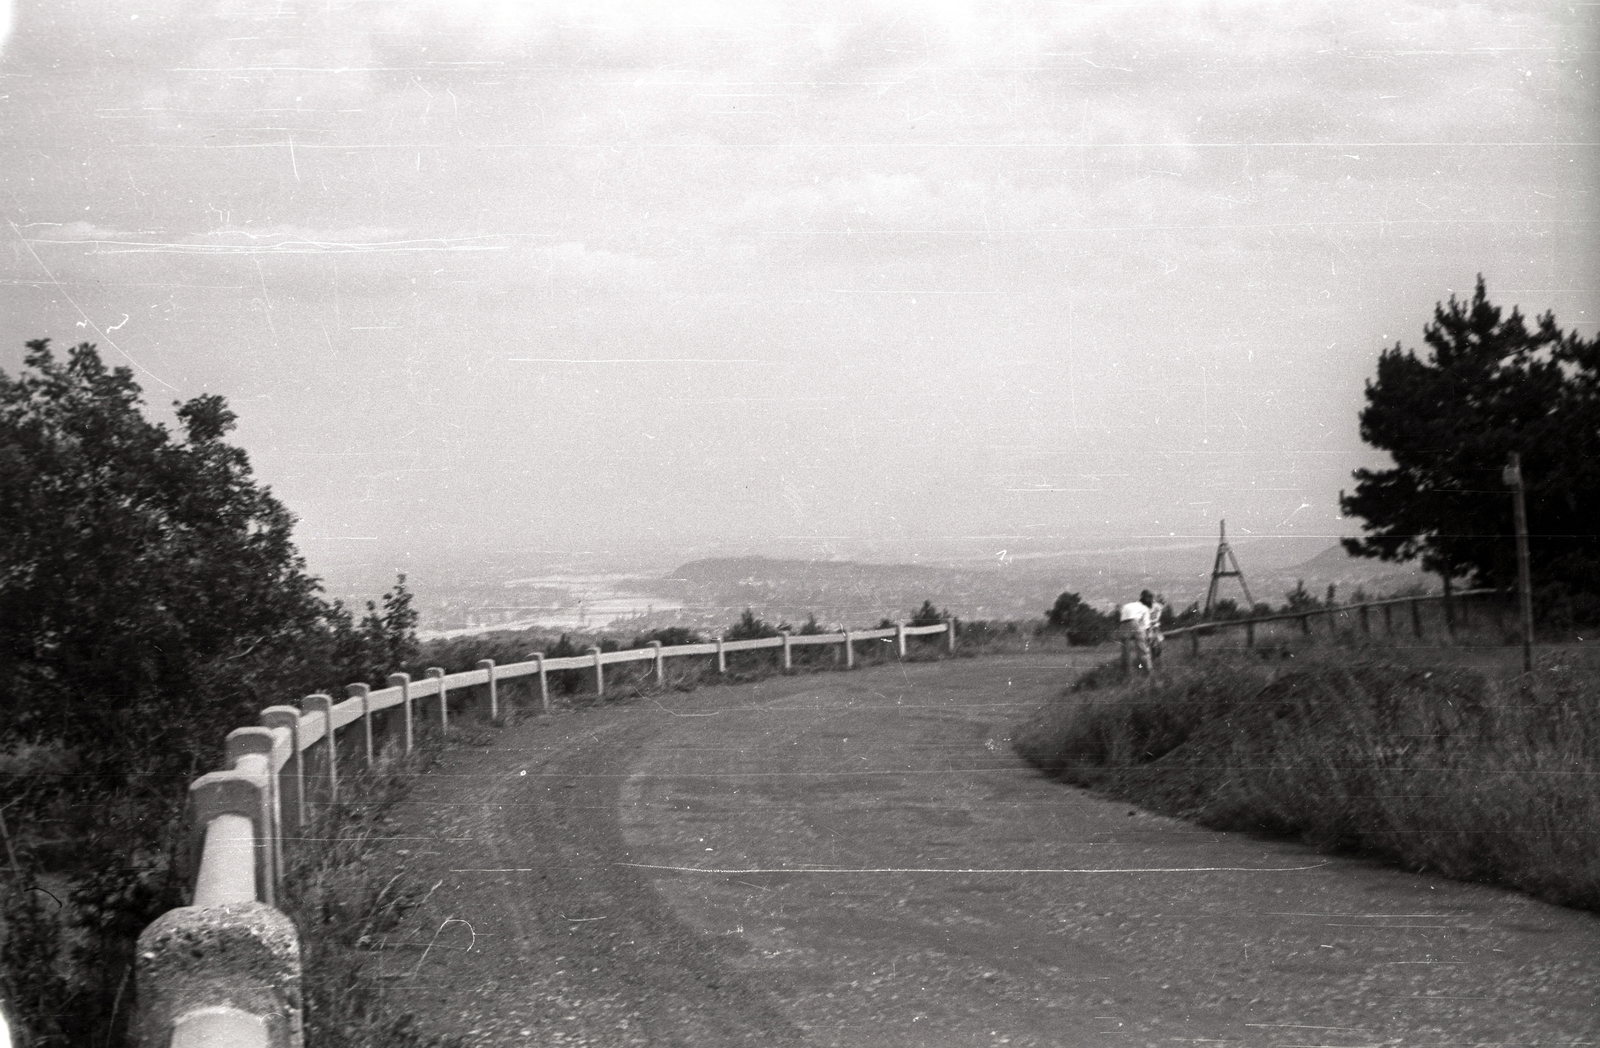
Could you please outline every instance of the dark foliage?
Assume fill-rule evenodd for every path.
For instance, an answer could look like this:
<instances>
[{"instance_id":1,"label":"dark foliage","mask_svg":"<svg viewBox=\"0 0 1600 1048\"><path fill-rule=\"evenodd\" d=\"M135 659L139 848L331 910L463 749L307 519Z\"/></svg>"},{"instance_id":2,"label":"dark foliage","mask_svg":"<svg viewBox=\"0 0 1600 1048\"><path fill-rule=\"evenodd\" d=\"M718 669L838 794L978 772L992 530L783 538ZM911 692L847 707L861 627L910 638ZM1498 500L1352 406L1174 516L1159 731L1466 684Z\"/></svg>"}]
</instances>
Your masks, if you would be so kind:
<instances>
[{"instance_id":1,"label":"dark foliage","mask_svg":"<svg viewBox=\"0 0 1600 1048\"><path fill-rule=\"evenodd\" d=\"M1118 624L1115 612L1109 613L1098 612L1076 593L1062 592L1046 615L1047 627L1065 633L1071 645L1093 645L1107 640L1115 631Z\"/></svg>"},{"instance_id":2,"label":"dark foliage","mask_svg":"<svg viewBox=\"0 0 1600 1048\"><path fill-rule=\"evenodd\" d=\"M42 1043L118 1044L127 1021L125 994L134 938L147 921L182 898L170 861L188 780L216 763L228 728L253 723L259 708L366 677L411 639L415 617L402 581L358 629L343 606L326 602L291 541L292 515L254 479L245 452L224 442L236 419L221 397L206 394L175 406L179 434L146 419L138 386L127 368L106 368L92 344L76 345L62 361L42 339L29 343L23 372L15 379L0 372L0 752L18 771L0 781L0 804L17 828L10 881L27 898L7 914L0 994L18 999L23 1038ZM67 882L65 897L40 910L31 889L42 872ZM48 1008L34 1009L28 1003L45 972L60 980ZM34 775L39 754L71 774Z\"/></svg>"},{"instance_id":3,"label":"dark foliage","mask_svg":"<svg viewBox=\"0 0 1600 1048\"><path fill-rule=\"evenodd\" d=\"M655 629L646 634L635 637L630 646L634 648L646 647L652 642L658 642L664 647L682 646L703 643L704 639L699 633L687 627L675 626Z\"/></svg>"},{"instance_id":4,"label":"dark foliage","mask_svg":"<svg viewBox=\"0 0 1600 1048\"><path fill-rule=\"evenodd\" d=\"M1426 570L1488 586L1509 586L1516 573L1511 502L1501 474L1511 451L1520 452L1527 493L1532 568L1536 585L1558 585L1570 593L1600 594L1600 341L1562 332L1548 312L1530 328L1516 308L1508 315L1488 301L1481 275L1471 300L1441 303L1423 334L1429 350L1421 357L1397 345L1380 356L1376 378L1368 382L1360 424L1363 441L1390 454L1396 466L1386 470L1356 470L1356 490L1340 500L1344 513L1364 519L1365 538L1343 540L1350 553L1392 561L1419 559Z\"/></svg>"},{"instance_id":5,"label":"dark foliage","mask_svg":"<svg viewBox=\"0 0 1600 1048\"><path fill-rule=\"evenodd\" d=\"M742 614L740 620L728 629L724 635L724 640L732 641L761 639L779 636L779 630L754 615L753 610L748 608Z\"/></svg>"},{"instance_id":6,"label":"dark foliage","mask_svg":"<svg viewBox=\"0 0 1600 1048\"><path fill-rule=\"evenodd\" d=\"M936 625L948 620L949 616L948 611L936 609L931 600L925 600L922 605L913 615L908 625L918 627Z\"/></svg>"}]
</instances>

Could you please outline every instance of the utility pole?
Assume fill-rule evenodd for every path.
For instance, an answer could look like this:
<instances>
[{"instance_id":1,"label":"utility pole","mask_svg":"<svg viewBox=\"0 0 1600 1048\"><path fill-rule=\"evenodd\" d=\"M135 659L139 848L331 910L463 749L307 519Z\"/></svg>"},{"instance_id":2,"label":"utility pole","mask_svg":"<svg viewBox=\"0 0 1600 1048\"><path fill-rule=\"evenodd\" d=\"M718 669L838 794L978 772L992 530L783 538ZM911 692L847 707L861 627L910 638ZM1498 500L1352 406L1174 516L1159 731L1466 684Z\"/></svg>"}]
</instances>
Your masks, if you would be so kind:
<instances>
[{"instance_id":1,"label":"utility pole","mask_svg":"<svg viewBox=\"0 0 1600 1048\"><path fill-rule=\"evenodd\" d=\"M1518 452L1512 451L1502 475L1504 483L1512 489L1518 573L1518 583L1523 641L1525 672L1532 672L1533 618L1527 524L1524 485Z\"/></svg>"},{"instance_id":2,"label":"utility pole","mask_svg":"<svg viewBox=\"0 0 1600 1048\"><path fill-rule=\"evenodd\" d=\"M1237 578L1244 593L1248 612L1253 611L1254 603L1238 562L1226 539L1225 520L1220 521L1220 538L1202 617L1208 619L1216 602L1220 579L1231 577ZM1231 563L1231 570L1227 567Z\"/></svg>"}]
</instances>

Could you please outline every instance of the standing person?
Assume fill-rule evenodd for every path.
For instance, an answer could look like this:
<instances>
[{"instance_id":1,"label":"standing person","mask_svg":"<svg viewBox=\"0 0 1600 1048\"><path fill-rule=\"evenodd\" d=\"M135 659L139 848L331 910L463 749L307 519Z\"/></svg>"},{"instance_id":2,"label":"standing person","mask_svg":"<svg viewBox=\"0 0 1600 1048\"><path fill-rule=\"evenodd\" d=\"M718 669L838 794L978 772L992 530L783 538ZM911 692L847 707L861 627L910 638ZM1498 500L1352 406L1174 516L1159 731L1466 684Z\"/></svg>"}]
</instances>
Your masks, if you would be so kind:
<instances>
[{"instance_id":1,"label":"standing person","mask_svg":"<svg viewBox=\"0 0 1600 1048\"><path fill-rule=\"evenodd\" d=\"M1150 610L1155 597L1146 589L1137 600L1122 605L1119 614L1118 638L1123 642L1125 653L1127 644L1133 644L1136 652L1136 670L1146 674L1151 673L1151 655L1149 642Z\"/></svg>"},{"instance_id":2,"label":"standing person","mask_svg":"<svg viewBox=\"0 0 1600 1048\"><path fill-rule=\"evenodd\" d=\"M1157 594L1154 598L1154 602L1150 607L1148 636L1152 660L1161 658L1164 641L1164 635L1161 628L1162 621L1166 608L1164 595Z\"/></svg>"}]
</instances>

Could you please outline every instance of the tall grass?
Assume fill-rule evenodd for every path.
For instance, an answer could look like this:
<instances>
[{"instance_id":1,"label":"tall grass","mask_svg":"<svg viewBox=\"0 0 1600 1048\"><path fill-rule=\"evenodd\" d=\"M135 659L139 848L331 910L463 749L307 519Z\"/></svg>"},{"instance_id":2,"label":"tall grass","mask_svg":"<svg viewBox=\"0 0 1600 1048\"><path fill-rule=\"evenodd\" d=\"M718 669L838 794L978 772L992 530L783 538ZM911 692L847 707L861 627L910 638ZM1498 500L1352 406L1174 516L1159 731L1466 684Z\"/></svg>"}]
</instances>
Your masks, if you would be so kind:
<instances>
[{"instance_id":1,"label":"tall grass","mask_svg":"<svg viewBox=\"0 0 1600 1048\"><path fill-rule=\"evenodd\" d=\"M414 777L432 763L441 748L435 736L407 758L390 749L374 769L363 769L341 781L341 801L323 812L305 834L319 843L293 850L285 879L282 909L293 918L301 934L303 971L305 1035L307 1048L454 1048L461 1039L430 1037L419 1031L400 994L380 981L370 963L385 934L398 928L405 916L426 902L426 893L402 874L389 876L380 863L370 861L375 844L387 834L390 812L405 796Z\"/></svg>"},{"instance_id":2,"label":"tall grass","mask_svg":"<svg viewBox=\"0 0 1600 1048\"><path fill-rule=\"evenodd\" d=\"M1600 910L1600 680L1574 656L1546 659L1533 673L1499 679L1451 665L1397 664L1372 654L1302 652L1290 663L1223 655L1197 660L1154 683L1124 682L1104 671L1050 703L1014 734L1017 752L1045 771L1167 814L1191 818L1209 827L1295 836L1321 847L1353 851L1457 878L1503 884L1557 903Z\"/></svg>"}]
</instances>

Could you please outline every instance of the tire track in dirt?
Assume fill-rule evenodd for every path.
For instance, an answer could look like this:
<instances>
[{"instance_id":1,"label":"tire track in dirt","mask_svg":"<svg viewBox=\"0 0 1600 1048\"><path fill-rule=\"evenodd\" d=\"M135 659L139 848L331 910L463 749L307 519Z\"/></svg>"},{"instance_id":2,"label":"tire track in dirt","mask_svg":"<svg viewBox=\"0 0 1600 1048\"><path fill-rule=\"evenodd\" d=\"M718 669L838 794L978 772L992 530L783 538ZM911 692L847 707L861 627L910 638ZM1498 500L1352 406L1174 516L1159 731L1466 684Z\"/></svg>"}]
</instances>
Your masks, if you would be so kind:
<instances>
[{"instance_id":1,"label":"tire track in dirt","mask_svg":"<svg viewBox=\"0 0 1600 1048\"><path fill-rule=\"evenodd\" d=\"M1057 656L921 664L774 680L564 714L506 731L488 751L455 750L418 785L404 818L433 844L402 857L417 878L443 879L429 911L473 920L476 944L431 952L406 988L431 1029L467 1034L469 1044L1139 1045L1202 1042L1252 1046L1404 1044L1575 1044L1600 1031L1600 919L1500 891L1403 873L1285 843L1217 833L1149 815L1043 779L1009 753L1006 729L1063 686L1072 670Z\"/></svg>"}]
</instances>

